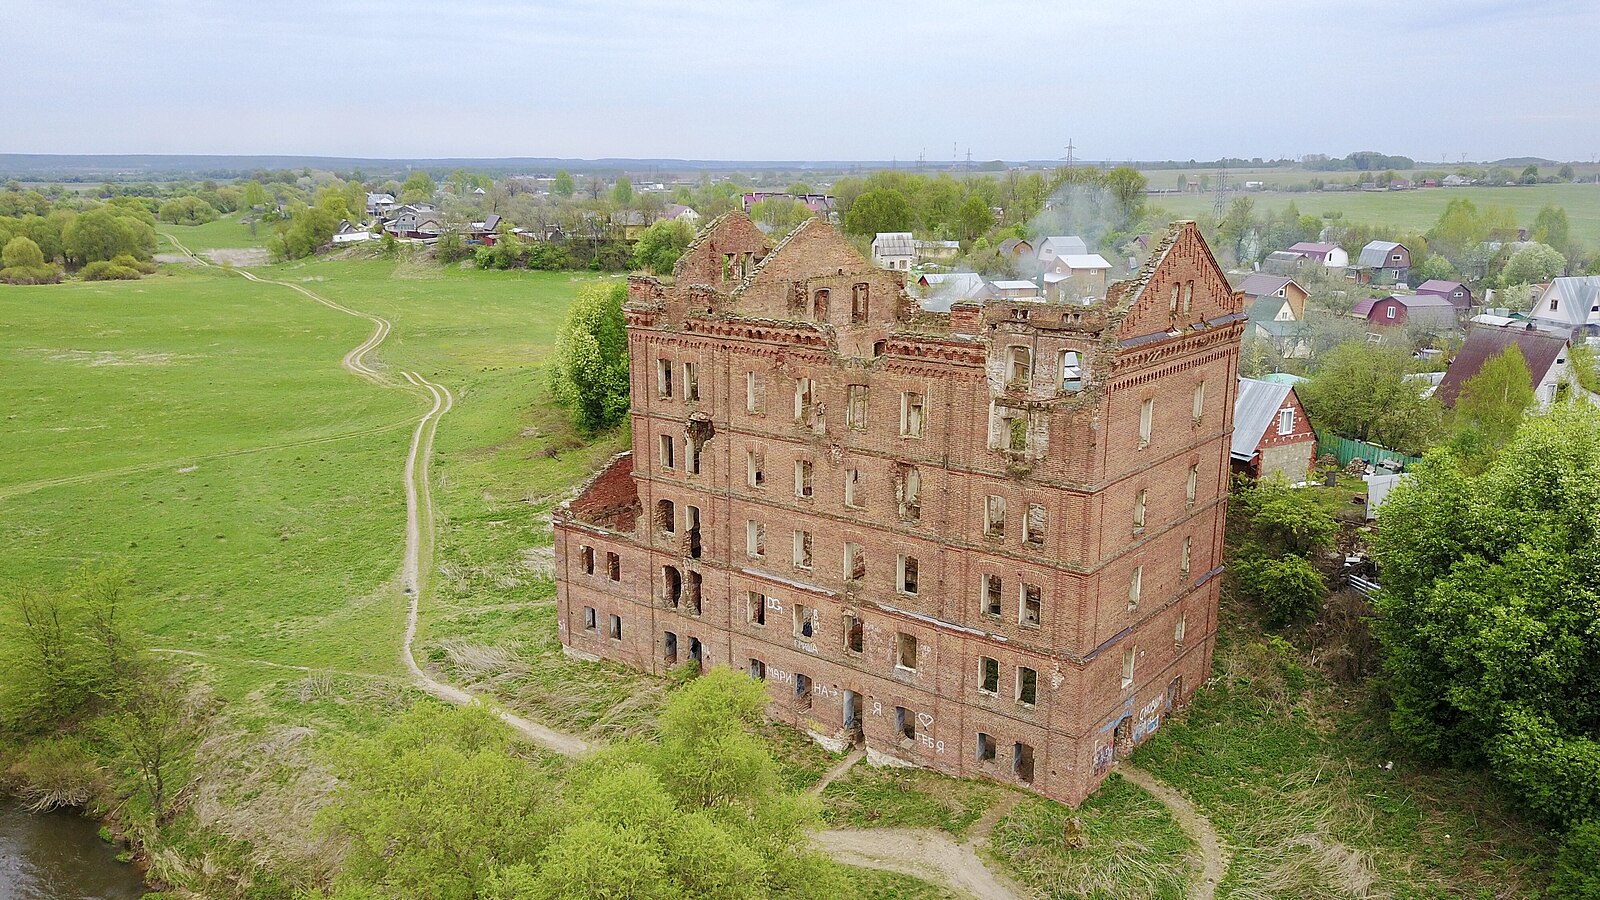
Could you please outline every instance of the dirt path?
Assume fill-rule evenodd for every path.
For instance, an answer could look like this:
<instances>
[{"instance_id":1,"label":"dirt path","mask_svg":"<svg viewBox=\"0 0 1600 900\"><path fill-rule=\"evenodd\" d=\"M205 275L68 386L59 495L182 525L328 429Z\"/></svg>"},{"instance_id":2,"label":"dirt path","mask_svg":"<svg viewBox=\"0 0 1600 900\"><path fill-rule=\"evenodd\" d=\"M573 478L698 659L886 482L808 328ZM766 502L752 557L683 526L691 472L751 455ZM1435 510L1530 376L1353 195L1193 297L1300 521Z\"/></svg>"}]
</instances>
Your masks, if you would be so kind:
<instances>
[{"instance_id":1,"label":"dirt path","mask_svg":"<svg viewBox=\"0 0 1600 900\"><path fill-rule=\"evenodd\" d=\"M833 781L842 776L851 768L863 759L866 752L864 748L856 748L822 777L819 782L808 789L807 793L814 796L820 796Z\"/></svg>"},{"instance_id":2,"label":"dirt path","mask_svg":"<svg viewBox=\"0 0 1600 900\"><path fill-rule=\"evenodd\" d=\"M1147 772L1126 762L1120 762L1116 769L1122 776L1153 795L1166 805L1183 828L1196 843L1202 853L1203 865L1201 875L1191 886L1188 894L1189 900L1211 900L1228 869L1230 852L1207 818L1194 807L1187 797Z\"/></svg>"},{"instance_id":3,"label":"dirt path","mask_svg":"<svg viewBox=\"0 0 1600 900\"><path fill-rule=\"evenodd\" d=\"M959 843L947 834L933 829L836 829L819 832L815 838L816 845L841 863L896 872L924 879L935 879L981 900L1016 900L1025 896L988 869L971 844Z\"/></svg>"}]
</instances>

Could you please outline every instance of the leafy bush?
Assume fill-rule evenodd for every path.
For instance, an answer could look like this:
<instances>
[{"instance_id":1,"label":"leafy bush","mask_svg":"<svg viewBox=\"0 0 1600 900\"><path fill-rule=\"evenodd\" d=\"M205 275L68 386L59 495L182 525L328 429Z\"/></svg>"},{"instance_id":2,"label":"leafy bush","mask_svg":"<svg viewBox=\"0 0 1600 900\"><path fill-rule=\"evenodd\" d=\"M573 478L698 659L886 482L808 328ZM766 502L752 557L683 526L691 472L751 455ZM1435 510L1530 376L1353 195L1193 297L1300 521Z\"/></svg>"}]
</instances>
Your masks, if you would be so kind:
<instances>
[{"instance_id":1,"label":"leafy bush","mask_svg":"<svg viewBox=\"0 0 1600 900\"><path fill-rule=\"evenodd\" d=\"M54 265L47 263L39 245L28 237L19 235L6 242L0 253L0 281L12 284L36 284L53 283L60 280L60 270Z\"/></svg>"},{"instance_id":2,"label":"leafy bush","mask_svg":"<svg viewBox=\"0 0 1600 900\"><path fill-rule=\"evenodd\" d=\"M1236 552L1230 564L1230 571L1241 596L1259 605L1265 614L1269 626L1280 627L1314 613L1319 607L1326 593L1326 586L1321 575L1306 558L1289 553L1274 559L1257 544L1249 543Z\"/></svg>"},{"instance_id":3,"label":"leafy bush","mask_svg":"<svg viewBox=\"0 0 1600 900\"><path fill-rule=\"evenodd\" d=\"M693 231L687 223L680 220L672 219L657 221L644 230L634 248L633 263L636 268L646 269L657 275L669 274L693 238Z\"/></svg>"},{"instance_id":4,"label":"leafy bush","mask_svg":"<svg viewBox=\"0 0 1600 900\"><path fill-rule=\"evenodd\" d=\"M555 271L568 269L573 267L573 259L565 247L554 243L546 242L541 242L534 245L528 253L527 264L530 269L546 271Z\"/></svg>"},{"instance_id":5,"label":"leafy bush","mask_svg":"<svg viewBox=\"0 0 1600 900\"><path fill-rule=\"evenodd\" d=\"M566 322L558 333L550 370L553 389L557 402L571 410L574 422L580 430L591 434L620 423L628 411L630 395L626 329L622 306L628 289L623 284L585 285L569 308Z\"/></svg>"},{"instance_id":6,"label":"leafy bush","mask_svg":"<svg viewBox=\"0 0 1600 900\"><path fill-rule=\"evenodd\" d=\"M136 280L142 277L143 273L139 269L114 263L108 260L103 260L90 263L82 268L80 273L82 278L87 281L126 280Z\"/></svg>"},{"instance_id":7,"label":"leafy bush","mask_svg":"<svg viewBox=\"0 0 1600 900\"><path fill-rule=\"evenodd\" d=\"M1549 896L1554 900L1600 900L1600 819L1585 820L1573 827L1566 837L1557 856L1553 870Z\"/></svg>"}]
</instances>

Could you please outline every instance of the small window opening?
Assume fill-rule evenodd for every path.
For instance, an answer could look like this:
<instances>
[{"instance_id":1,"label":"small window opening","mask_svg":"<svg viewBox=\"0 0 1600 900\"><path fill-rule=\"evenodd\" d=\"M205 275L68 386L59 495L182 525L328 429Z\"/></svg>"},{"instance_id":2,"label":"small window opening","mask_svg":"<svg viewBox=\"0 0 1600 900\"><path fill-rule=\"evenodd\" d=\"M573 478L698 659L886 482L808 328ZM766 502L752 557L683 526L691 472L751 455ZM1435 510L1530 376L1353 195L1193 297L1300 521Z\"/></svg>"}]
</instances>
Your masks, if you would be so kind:
<instances>
[{"instance_id":1,"label":"small window opening","mask_svg":"<svg viewBox=\"0 0 1600 900\"><path fill-rule=\"evenodd\" d=\"M674 453L675 443L673 437L668 434L663 434L659 436L660 452L660 459L662 467L671 471L675 466L675 457Z\"/></svg>"},{"instance_id":2,"label":"small window opening","mask_svg":"<svg viewBox=\"0 0 1600 900\"><path fill-rule=\"evenodd\" d=\"M810 460L796 460L795 467L795 496L802 498L810 498L814 496L812 479L813 465Z\"/></svg>"},{"instance_id":3,"label":"small window opening","mask_svg":"<svg viewBox=\"0 0 1600 900\"><path fill-rule=\"evenodd\" d=\"M701 558L703 550L701 531L701 519L699 506L686 506L685 515L689 557L697 559Z\"/></svg>"},{"instance_id":4,"label":"small window opening","mask_svg":"<svg viewBox=\"0 0 1600 900\"><path fill-rule=\"evenodd\" d=\"M859 470L852 468L845 471L844 499L845 505L855 508L862 508L864 504L864 479Z\"/></svg>"},{"instance_id":5,"label":"small window opening","mask_svg":"<svg viewBox=\"0 0 1600 900\"><path fill-rule=\"evenodd\" d=\"M657 502L656 526L663 532L667 534L672 534L676 531L675 508L673 501L664 499Z\"/></svg>"},{"instance_id":6,"label":"small window opening","mask_svg":"<svg viewBox=\"0 0 1600 900\"><path fill-rule=\"evenodd\" d=\"M1025 347L1010 347L1008 353L1008 370L1007 387L1014 389L1026 390L1030 386L1032 378L1032 353L1030 349Z\"/></svg>"},{"instance_id":7,"label":"small window opening","mask_svg":"<svg viewBox=\"0 0 1600 900\"><path fill-rule=\"evenodd\" d=\"M1026 626L1037 626L1041 625L1042 592L1040 586L1023 583L1022 588L1021 601L1019 611L1019 623Z\"/></svg>"},{"instance_id":8,"label":"small window opening","mask_svg":"<svg viewBox=\"0 0 1600 900\"><path fill-rule=\"evenodd\" d=\"M1121 685L1123 689L1131 687L1134 681L1134 669L1136 653L1135 649L1131 647L1124 651L1122 663L1122 670Z\"/></svg>"},{"instance_id":9,"label":"small window opening","mask_svg":"<svg viewBox=\"0 0 1600 900\"><path fill-rule=\"evenodd\" d=\"M1032 783L1034 776L1034 749L1029 745L1017 741L1013 749L1013 767L1014 773L1018 780L1024 783Z\"/></svg>"},{"instance_id":10,"label":"small window opening","mask_svg":"<svg viewBox=\"0 0 1600 900\"><path fill-rule=\"evenodd\" d=\"M766 596L756 591L749 591L747 603L748 619L750 624L761 626L766 625Z\"/></svg>"},{"instance_id":11,"label":"small window opening","mask_svg":"<svg viewBox=\"0 0 1600 900\"><path fill-rule=\"evenodd\" d=\"M996 758L996 745L993 737L987 733L977 732L976 758L979 763L993 763Z\"/></svg>"},{"instance_id":12,"label":"small window opening","mask_svg":"<svg viewBox=\"0 0 1600 900\"><path fill-rule=\"evenodd\" d=\"M859 616L847 614L844 619L845 649L851 652L860 653L863 648L863 634L864 630L862 620Z\"/></svg>"},{"instance_id":13,"label":"small window opening","mask_svg":"<svg viewBox=\"0 0 1600 900\"><path fill-rule=\"evenodd\" d=\"M1035 706L1037 696L1037 671L1027 667L1018 667L1017 673L1016 698L1018 702L1028 706Z\"/></svg>"},{"instance_id":14,"label":"small window opening","mask_svg":"<svg viewBox=\"0 0 1600 900\"><path fill-rule=\"evenodd\" d=\"M611 639L616 640L621 640L622 636L622 622L620 616L613 614L608 617L608 634Z\"/></svg>"},{"instance_id":15,"label":"small window opening","mask_svg":"<svg viewBox=\"0 0 1600 900\"><path fill-rule=\"evenodd\" d=\"M796 702L801 708L810 708L812 696L812 683L810 678L804 674L796 673L794 686Z\"/></svg>"},{"instance_id":16,"label":"small window opening","mask_svg":"<svg viewBox=\"0 0 1600 900\"><path fill-rule=\"evenodd\" d=\"M844 564L846 581L859 582L866 577L867 569L865 549L861 544L846 542L845 547L845 555Z\"/></svg>"},{"instance_id":17,"label":"small window opening","mask_svg":"<svg viewBox=\"0 0 1600 900\"><path fill-rule=\"evenodd\" d=\"M703 611L702 590L703 578L701 573L692 570L686 573L685 592L685 599L689 612L696 616L701 615Z\"/></svg>"},{"instance_id":18,"label":"small window opening","mask_svg":"<svg viewBox=\"0 0 1600 900\"><path fill-rule=\"evenodd\" d=\"M1060 353L1060 388L1063 393L1074 393L1080 391L1082 386L1080 357L1076 351L1067 350Z\"/></svg>"},{"instance_id":19,"label":"small window opening","mask_svg":"<svg viewBox=\"0 0 1600 900\"><path fill-rule=\"evenodd\" d=\"M665 632L663 635L663 660L666 664L671 665L676 664L678 657L678 639L676 634L672 632Z\"/></svg>"},{"instance_id":20,"label":"small window opening","mask_svg":"<svg viewBox=\"0 0 1600 900\"><path fill-rule=\"evenodd\" d=\"M614 552L607 552L607 571L609 580L615 582L620 581L620 555Z\"/></svg>"},{"instance_id":21,"label":"small window opening","mask_svg":"<svg viewBox=\"0 0 1600 900\"><path fill-rule=\"evenodd\" d=\"M1195 503L1197 496L1198 476L1199 464L1194 464L1190 466L1186 479L1186 503L1191 506Z\"/></svg>"},{"instance_id":22,"label":"small window opening","mask_svg":"<svg viewBox=\"0 0 1600 900\"><path fill-rule=\"evenodd\" d=\"M815 399L814 395L815 389L814 381L807 377L795 378L794 416L797 423L808 424L811 420Z\"/></svg>"},{"instance_id":23,"label":"small window opening","mask_svg":"<svg viewBox=\"0 0 1600 900\"><path fill-rule=\"evenodd\" d=\"M988 495L986 499L985 510L985 536L992 538L1004 538L1005 532L1006 503L1004 496Z\"/></svg>"},{"instance_id":24,"label":"small window opening","mask_svg":"<svg viewBox=\"0 0 1600 900\"><path fill-rule=\"evenodd\" d=\"M662 570L662 577L663 581L662 596L664 602L670 608L677 608L680 604L682 593L682 579L681 574L677 567L671 566L665 566Z\"/></svg>"},{"instance_id":25,"label":"small window opening","mask_svg":"<svg viewBox=\"0 0 1600 900\"><path fill-rule=\"evenodd\" d=\"M999 669L999 661L993 658L983 657L981 661L981 674L980 691L992 694L997 693L998 689Z\"/></svg>"},{"instance_id":26,"label":"small window opening","mask_svg":"<svg viewBox=\"0 0 1600 900\"><path fill-rule=\"evenodd\" d=\"M900 519L907 521L917 521L920 517L920 473L916 467L897 463L896 472L896 496Z\"/></svg>"},{"instance_id":27,"label":"small window opening","mask_svg":"<svg viewBox=\"0 0 1600 900\"><path fill-rule=\"evenodd\" d=\"M896 706L895 711L895 727L905 743L914 742L916 738L916 725L914 715L904 707Z\"/></svg>"},{"instance_id":28,"label":"small window opening","mask_svg":"<svg viewBox=\"0 0 1600 900\"><path fill-rule=\"evenodd\" d=\"M657 358L658 394L661 399L669 399L673 397L673 365L671 360L663 358Z\"/></svg>"},{"instance_id":29,"label":"small window opening","mask_svg":"<svg viewBox=\"0 0 1600 900\"><path fill-rule=\"evenodd\" d=\"M698 666L703 664L703 646L700 639L691 637L689 643L689 659L693 661Z\"/></svg>"},{"instance_id":30,"label":"small window opening","mask_svg":"<svg viewBox=\"0 0 1600 900\"><path fill-rule=\"evenodd\" d=\"M1132 611L1138 609L1142 587L1142 566L1133 568L1130 578L1128 593L1128 609Z\"/></svg>"},{"instance_id":31,"label":"small window opening","mask_svg":"<svg viewBox=\"0 0 1600 900\"><path fill-rule=\"evenodd\" d=\"M1024 532L1023 539L1026 544L1040 547L1044 542L1046 533L1047 515L1044 504L1029 503L1027 511L1027 515L1024 521Z\"/></svg>"},{"instance_id":32,"label":"small window opening","mask_svg":"<svg viewBox=\"0 0 1600 900\"><path fill-rule=\"evenodd\" d=\"M868 389L866 385L853 384L848 386L848 398L846 414L846 421L847 427L853 430L865 430L867 426L867 417Z\"/></svg>"},{"instance_id":33,"label":"small window opening","mask_svg":"<svg viewBox=\"0 0 1600 900\"><path fill-rule=\"evenodd\" d=\"M852 295L852 305L851 320L852 324L865 324L869 318L869 283L858 283L853 286Z\"/></svg>"},{"instance_id":34,"label":"small window opening","mask_svg":"<svg viewBox=\"0 0 1600 900\"><path fill-rule=\"evenodd\" d=\"M1003 580L1001 576L992 574L983 575L984 582L984 611L987 615L996 616L1001 615L1003 596Z\"/></svg>"},{"instance_id":35,"label":"small window opening","mask_svg":"<svg viewBox=\"0 0 1600 900\"><path fill-rule=\"evenodd\" d=\"M700 397L698 373L698 363L685 361L683 365L683 380L684 400L689 401L700 401Z\"/></svg>"},{"instance_id":36,"label":"small window opening","mask_svg":"<svg viewBox=\"0 0 1600 900\"><path fill-rule=\"evenodd\" d=\"M909 595L916 595L918 591L918 560L914 557L902 555L899 558L899 591Z\"/></svg>"},{"instance_id":37,"label":"small window opening","mask_svg":"<svg viewBox=\"0 0 1600 900\"><path fill-rule=\"evenodd\" d=\"M812 316L816 322L825 322L828 316L830 293L829 289L819 289L814 294Z\"/></svg>"},{"instance_id":38,"label":"small window opening","mask_svg":"<svg viewBox=\"0 0 1600 900\"><path fill-rule=\"evenodd\" d=\"M584 574L591 575L595 574L596 564L596 556L594 548L589 546L580 546L580 562L581 568Z\"/></svg>"},{"instance_id":39,"label":"small window opening","mask_svg":"<svg viewBox=\"0 0 1600 900\"><path fill-rule=\"evenodd\" d=\"M1183 541L1181 554L1180 567L1180 571L1182 575L1186 576L1190 574L1191 566L1192 544L1192 537L1186 536Z\"/></svg>"},{"instance_id":40,"label":"small window opening","mask_svg":"<svg viewBox=\"0 0 1600 900\"><path fill-rule=\"evenodd\" d=\"M751 678L764 681L766 678L766 664L762 661L751 657L748 661L748 673Z\"/></svg>"},{"instance_id":41,"label":"small window opening","mask_svg":"<svg viewBox=\"0 0 1600 900\"><path fill-rule=\"evenodd\" d=\"M1146 511L1148 496L1148 490L1141 490L1136 494L1133 512L1133 526L1136 531L1145 528Z\"/></svg>"},{"instance_id":42,"label":"small window opening","mask_svg":"<svg viewBox=\"0 0 1600 900\"><path fill-rule=\"evenodd\" d=\"M747 486L752 487L760 487L764 485L764 454L758 449L749 449L746 454Z\"/></svg>"},{"instance_id":43,"label":"small window opening","mask_svg":"<svg viewBox=\"0 0 1600 900\"><path fill-rule=\"evenodd\" d=\"M747 523L747 555L759 559L765 557L764 524L750 519Z\"/></svg>"},{"instance_id":44,"label":"small window opening","mask_svg":"<svg viewBox=\"0 0 1600 900\"><path fill-rule=\"evenodd\" d=\"M917 656L918 649L916 635L900 632L896 636L896 664L898 668L916 672L918 663Z\"/></svg>"},{"instance_id":45,"label":"small window opening","mask_svg":"<svg viewBox=\"0 0 1600 900\"><path fill-rule=\"evenodd\" d=\"M812 536L810 532L802 531L794 531L794 565L799 568L808 569L812 568Z\"/></svg>"},{"instance_id":46,"label":"small window opening","mask_svg":"<svg viewBox=\"0 0 1600 900\"><path fill-rule=\"evenodd\" d=\"M1151 441L1153 428L1153 414L1154 402L1153 398L1144 400L1141 407L1139 430L1139 443L1141 447L1149 445Z\"/></svg>"},{"instance_id":47,"label":"small window opening","mask_svg":"<svg viewBox=\"0 0 1600 900\"><path fill-rule=\"evenodd\" d=\"M808 643L814 639L817 628L817 618L818 614L815 608L796 603L792 605L793 625L793 634L797 638Z\"/></svg>"},{"instance_id":48,"label":"small window opening","mask_svg":"<svg viewBox=\"0 0 1600 900\"><path fill-rule=\"evenodd\" d=\"M583 630L591 632L597 630L597 614L595 608L591 607L584 607L582 620L583 622Z\"/></svg>"},{"instance_id":49,"label":"small window opening","mask_svg":"<svg viewBox=\"0 0 1600 900\"><path fill-rule=\"evenodd\" d=\"M921 437L924 429L924 400L921 394L906 392L902 394L901 436Z\"/></svg>"}]
</instances>

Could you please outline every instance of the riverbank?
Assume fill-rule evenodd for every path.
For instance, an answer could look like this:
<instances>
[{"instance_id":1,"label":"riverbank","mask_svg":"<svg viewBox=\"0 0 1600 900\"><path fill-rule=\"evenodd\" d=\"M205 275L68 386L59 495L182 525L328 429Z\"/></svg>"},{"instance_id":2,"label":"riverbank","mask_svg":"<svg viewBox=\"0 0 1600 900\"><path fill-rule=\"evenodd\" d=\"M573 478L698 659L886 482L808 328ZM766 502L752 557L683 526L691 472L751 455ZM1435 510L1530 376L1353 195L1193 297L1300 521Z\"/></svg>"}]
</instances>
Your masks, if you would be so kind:
<instances>
[{"instance_id":1,"label":"riverbank","mask_svg":"<svg viewBox=\"0 0 1600 900\"><path fill-rule=\"evenodd\" d=\"M5 885L4 896L18 900L55 900L64 896L89 900L137 900L149 890L136 866L121 860L117 848L101 839L97 822L70 809L33 813L15 799L0 796L0 885Z\"/></svg>"}]
</instances>

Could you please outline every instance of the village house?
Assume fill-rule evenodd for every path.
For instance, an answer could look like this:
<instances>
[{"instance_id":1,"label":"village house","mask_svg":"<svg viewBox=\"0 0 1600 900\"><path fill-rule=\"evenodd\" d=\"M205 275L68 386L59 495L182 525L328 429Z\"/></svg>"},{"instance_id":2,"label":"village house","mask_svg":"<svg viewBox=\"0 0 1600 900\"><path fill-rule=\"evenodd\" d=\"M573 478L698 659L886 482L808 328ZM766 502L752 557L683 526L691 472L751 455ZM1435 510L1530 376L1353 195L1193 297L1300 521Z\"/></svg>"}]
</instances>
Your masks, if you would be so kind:
<instances>
[{"instance_id":1,"label":"village house","mask_svg":"<svg viewBox=\"0 0 1600 900\"><path fill-rule=\"evenodd\" d=\"M419 239L435 239L444 229L444 218L430 202L397 206L392 209L389 217L384 223L384 230L398 238Z\"/></svg>"},{"instance_id":2,"label":"village house","mask_svg":"<svg viewBox=\"0 0 1600 900\"><path fill-rule=\"evenodd\" d=\"M1354 270L1358 282L1369 284L1394 284L1404 282L1408 276L1411 260L1410 251L1401 243L1374 240L1365 245L1360 254Z\"/></svg>"},{"instance_id":3,"label":"village house","mask_svg":"<svg viewBox=\"0 0 1600 900\"><path fill-rule=\"evenodd\" d=\"M1047 264L1057 256L1086 255L1090 252L1082 238L1075 236L1050 236L1042 239L1037 245L1037 260L1041 265Z\"/></svg>"},{"instance_id":4,"label":"village house","mask_svg":"<svg viewBox=\"0 0 1600 900\"><path fill-rule=\"evenodd\" d=\"M944 263L952 261L960 255L960 243L953 240L924 240L920 239L914 241L915 257L918 262Z\"/></svg>"},{"instance_id":5,"label":"village house","mask_svg":"<svg viewBox=\"0 0 1600 900\"><path fill-rule=\"evenodd\" d=\"M994 280L986 283L990 292L988 296L998 299L1011 300L1036 300L1042 298L1042 293L1038 284L1032 281L1024 280Z\"/></svg>"},{"instance_id":6,"label":"village house","mask_svg":"<svg viewBox=\"0 0 1600 900\"><path fill-rule=\"evenodd\" d=\"M1304 319L1309 292L1291 277L1254 273L1243 279L1236 288L1245 294L1247 306L1262 298L1277 298L1285 300L1292 311L1292 321L1299 321Z\"/></svg>"},{"instance_id":7,"label":"village house","mask_svg":"<svg viewBox=\"0 0 1600 900\"><path fill-rule=\"evenodd\" d=\"M1303 242L1292 244L1288 249L1293 252L1301 254L1308 260L1327 268L1342 270L1348 267L1349 259L1348 253L1336 244L1324 242Z\"/></svg>"},{"instance_id":8,"label":"village house","mask_svg":"<svg viewBox=\"0 0 1600 900\"><path fill-rule=\"evenodd\" d=\"M1042 279L1045 294L1049 299L1059 301L1104 296L1111 264L1098 254L1070 254L1056 256L1043 265Z\"/></svg>"},{"instance_id":9,"label":"village house","mask_svg":"<svg viewBox=\"0 0 1600 900\"><path fill-rule=\"evenodd\" d=\"M1296 251L1284 250L1269 253L1261 263L1261 270L1267 273L1277 275L1292 275L1308 262L1307 256Z\"/></svg>"},{"instance_id":10,"label":"village house","mask_svg":"<svg viewBox=\"0 0 1600 900\"><path fill-rule=\"evenodd\" d=\"M396 204L394 196L387 193L377 193L369 192L366 196L366 210L369 217L376 218L384 218L388 216Z\"/></svg>"},{"instance_id":11,"label":"village house","mask_svg":"<svg viewBox=\"0 0 1600 900\"><path fill-rule=\"evenodd\" d=\"M891 233L877 233L871 245L872 261L882 268L898 271L908 271L916 260L915 242L911 232L893 232Z\"/></svg>"},{"instance_id":12,"label":"village house","mask_svg":"<svg viewBox=\"0 0 1600 900\"><path fill-rule=\"evenodd\" d=\"M1036 253L1032 243L1024 239L1008 238L997 244L997 249L1000 255L1014 259L1036 259Z\"/></svg>"},{"instance_id":13,"label":"village house","mask_svg":"<svg viewBox=\"0 0 1600 900\"><path fill-rule=\"evenodd\" d=\"M1068 803L1080 803L1210 675L1222 569L1229 449L1242 322L1240 304L1192 222L1176 223L1159 239L1142 269L1093 307L1002 301L956 303L947 314L915 309L901 275L869 263L829 223L813 218L776 241L736 212L713 221L696 237L668 280L635 274L626 307L632 392L632 450L613 459L554 514L558 636L568 654L663 674L680 665L730 665L765 683L771 716L836 749L863 744L871 761L993 779Z\"/></svg>"},{"instance_id":14,"label":"village house","mask_svg":"<svg viewBox=\"0 0 1600 900\"><path fill-rule=\"evenodd\" d=\"M1293 485L1306 481L1315 463L1317 439L1292 384L1241 377L1235 402L1231 443L1231 458L1234 471L1259 479L1281 476Z\"/></svg>"},{"instance_id":15,"label":"village house","mask_svg":"<svg viewBox=\"0 0 1600 900\"><path fill-rule=\"evenodd\" d=\"M688 206L674 203L666 206L662 214L662 219L681 221L693 227L697 226L701 218L700 213Z\"/></svg>"},{"instance_id":16,"label":"village house","mask_svg":"<svg viewBox=\"0 0 1600 900\"><path fill-rule=\"evenodd\" d=\"M1441 297L1450 301L1458 310L1465 311L1472 307L1473 298L1470 288L1459 282L1435 279L1430 279L1419 285L1414 291L1418 294L1429 294Z\"/></svg>"},{"instance_id":17,"label":"village house","mask_svg":"<svg viewBox=\"0 0 1600 900\"><path fill-rule=\"evenodd\" d=\"M1461 349L1451 361L1434 394L1435 398L1448 408L1454 409L1464 383L1480 373L1485 364L1500 356L1513 346L1521 353L1528 368L1536 399L1541 408L1548 408L1557 398L1562 385L1575 386L1576 378L1568 363L1572 341L1565 336L1542 331L1532 324L1502 327L1479 326L1471 328Z\"/></svg>"},{"instance_id":18,"label":"village house","mask_svg":"<svg viewBox=\"0 0 1600 900\"><path fill-rule=\"evenodd\" d=\"M1434 295L1414 295L1392 294L1384 298L1360 300L1356 303L1351 314L1379 327L1395 327L1414 325L1436 328L1453 328L1458 322L1456 307L1448 300Z\"/></svg>"},{"instance_id":19,"label":"village house","mask_svg":"<svg viewBox=\"0 0 1600 900\"><path fill-rule=\"evenodd\" d=\"M1540 327L1576 338L1600 335L1600 276L1577 276L1573 277L1558 277L1538 292L1527 316Z\"/></svg>"}]
</instances>

